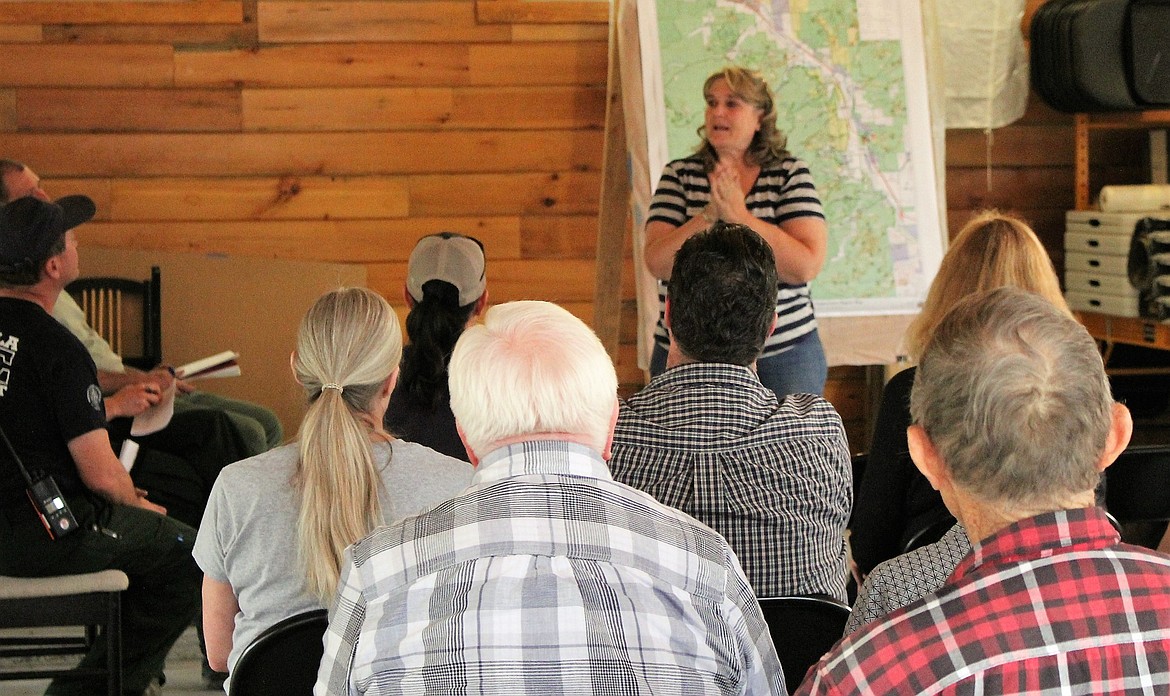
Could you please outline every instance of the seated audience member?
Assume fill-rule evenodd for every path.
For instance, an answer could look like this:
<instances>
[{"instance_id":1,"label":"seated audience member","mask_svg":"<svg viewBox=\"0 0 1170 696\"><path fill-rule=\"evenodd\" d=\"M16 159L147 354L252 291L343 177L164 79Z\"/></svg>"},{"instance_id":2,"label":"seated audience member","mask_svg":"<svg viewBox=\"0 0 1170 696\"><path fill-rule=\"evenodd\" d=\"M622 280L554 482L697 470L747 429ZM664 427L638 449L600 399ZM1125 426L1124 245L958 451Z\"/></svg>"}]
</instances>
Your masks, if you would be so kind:
<instances>
[{"instance_id":1,"label":"seated audience member","mask_svg":"<svg viewBox=\"0 0 1170 696\"><path fill-rule=\"evenodd\" d=\"M244 648L266 628L289 616L329 605L333 600L344 548L379 525L419 512L462 491L471 480L471 466L422 446L392 438L380 426L397 374L403 343L396 314L382 297L367 289L345 288L327 293L314 304L301 323L291 363L297 382L304 387L309 404L297 441L227 467L216 482L193 553L205 574L203 618L208 660L213 669L230 672Z\"/></svg>"},{"instance_id":2,"label":"seated audience member","mask_svg":"<svg viewBox=\"0 0 1170 696\"><path fill-rule=\"evenodd\" d=\"M962 524L955 524L940 540L880 563L865 579L859 591L844 632L848 635L870 622L880 618L937 590L943 586L961 560L971 552L971 545Z\"/></svg>"},{"instance_id":3,"label":"seated audience member","mask_svg":"<svg viewBox=\"0 0 1170 696\"><path fill-rule=\"evenodd\" d=\"M131 583L122 598L123 693L142 694L160 672L167 652L191 621L198 606L198 570L190 554L196 530L165 516L166 510L144 498L111 449L106 429L106 416L94 366L79 341L49 315L62 288L78 276L77 242L73 228L93 218L94 202L83 196L70 196L53 203L27 197L0 207L0 366L0 424L27 469L53 477L77 523L74 531L52 540L26 497L25 481L5 450L0 452L0 575L36 577L117 569L126 573ZM105 678L55 678L47 694L105 694ZM100 633L79 666L103 668L106 653L105 635Z\"/></svg>"},{"instance_id":4,"label":"seated audience member","mask_svg":"<svg viewBox=\"0 0 1170 696\"><path fill-rule=\"evenodd\" d=\"M175 414L179 419L174 428L154 437L153 446L167 452L183 448L182 443L167 444L169 436L191 427L183 419L183 414L195 410L223 411L236 431L244 449L242 457L257 454L278 445L283 437L282 427L275 413L265 407L207 392L194 391L188 383L180 381L176 384L179 391L174 403ZM119 399L134 399L134 392L149 388L165 392L173 381L172 373L164 367L145 372L124 365L121 358L100 335L87 324L84 312L67 292L62 291L54 305L53 316L80 340L97 366L99 384L111 403ZM27 196L49 200L34 172L23 164L12 160L0 159L0 205ZM202 441L213 446L220 441L206 435ZM219 457L226 463L240 458ZM128 425L123 428L128 433Z\"/></svg>"},{"instance_id":5,"label":"seated audience member","mask_svg":"<svg viewBox=\"0 0 1170 696\"><path fill-rule=\"evenodd\" d=\"M611 469L615 479L651 494L660 502L689 513L724 536L735 551L758 597L824 593L845 602L847 571L844 533L852 504L852 468L842 421L830 403L812 394L789 395L782 402L758 379L753 366L775 321L776 270L771 247L748 227L717 222L710 230L694 234L678 250L672 271L666 317L671 339L665 371L622 405L615 432Z\"/></svg>"},{"instance_id":6,"label":"seated audience member","mask_svg":"<svg viewBox=\"0 0 1170 696\"><path fill-rule=\"evenodd\" d=\"M850 542L854 560L863 576L878 564L899 554L914 533L950 516L940 497L912 465L907 454L906 429L909 424L909 395L917 372L912 367L895 375L885 387L875 425L867 463L855 503ZM1035 233L1019 219L988 211L975 217L959 232L944 257L920 313L907 331L906 344L911 358L916 360L940 321L956 303L972 294L1002 287L1017 287L1041 295L1071 318L1051 262Z\"/></svg>"},{"instance_id":7,"label":"seated audience member","mask_svg":"<svg viewBox=\"0 0 1170 696\"><path fill-rule=\"evenodd\" d=\"M599 340L583 323L555 304L527 301L495 306L459 339L450 363L451 406L476 472L469 490L430 511L375 532L349 549L327 636L315 694L401 693L536 694L636 693L785 694L780 666L758 604L728 544L692 518L612 479L606 465L617 407L615 370Z\"/></svg>"},{"instance_id":8,"label":"seated audience member","mask_svg":"<svg viewBox=\"0 0 1170 696\"><path fill-rule=\"evenodd\" d=\"M866 694L977 693L999 694L1164 693L1170 688L1170 556L1122 543L1104 511L1094 505L1094 489L1102 472L1126 447L1134 426L1126 407L1113 402L1097 346L1082 326L1043 298L1016 288L1003 288L962 301L937 326L922 353L911 397L912 424L907 433L911 457L965 528L974 548L941 589L845 637L809 673L798 693Z\"/></svg>"},{"instance_id":9,"label":"seated audience member","mask_svg":"<svg viewBox=\"0 0 1170 696\"><path fill-rule=\"evenodd\" d=\"M487 300L484 251L479 240L448 232L423 237L415 247L409 259L405 295L410 309L406 319L406 331L410 341L404 350L400 377L391 398L384 421L386 430L405 440L422 444L445 454L467 461L468 455L456 431L455 421L450 409L447 367L454 345L461 334L484 310Z\"/></svg>"}]
</instances>

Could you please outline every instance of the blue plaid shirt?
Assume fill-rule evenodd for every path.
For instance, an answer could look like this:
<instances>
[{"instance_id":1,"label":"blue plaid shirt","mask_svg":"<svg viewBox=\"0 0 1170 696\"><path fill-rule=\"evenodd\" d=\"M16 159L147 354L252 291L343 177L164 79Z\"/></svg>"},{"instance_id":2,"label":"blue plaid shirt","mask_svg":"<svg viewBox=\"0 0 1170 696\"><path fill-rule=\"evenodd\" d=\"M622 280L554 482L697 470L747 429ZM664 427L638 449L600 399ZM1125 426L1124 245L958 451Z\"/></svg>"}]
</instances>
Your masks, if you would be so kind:
<instances>
[{"instance_id":1,"label":"blue plaid shirt","mask_svg":"<svg viewBox=\"0 0 1170 696\"><path fill-rule=\"evenodd\" d=\"M468 491L430 511L376 531L350 549L339 586L315 694L327 694L650 693L745 694L786 693L780 665L758 605L732 551L721 537L685 514L659 504L648 495L613 481L603 460L589 448L565 442L532 441L501 448L483 458Z\"/></svg>"}]
</instances>

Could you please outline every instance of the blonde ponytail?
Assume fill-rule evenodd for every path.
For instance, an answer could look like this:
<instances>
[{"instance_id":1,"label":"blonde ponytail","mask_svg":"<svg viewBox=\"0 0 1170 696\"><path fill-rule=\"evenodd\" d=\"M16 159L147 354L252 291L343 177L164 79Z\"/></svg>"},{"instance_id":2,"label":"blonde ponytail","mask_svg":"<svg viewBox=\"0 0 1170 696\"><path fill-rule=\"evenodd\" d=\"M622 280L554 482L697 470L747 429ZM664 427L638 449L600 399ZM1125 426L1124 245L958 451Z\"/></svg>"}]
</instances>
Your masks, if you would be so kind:
<instances>
[{"instance_id":1,"label":"blonde ponytail","mask_svg":"<svg viewBox=\"0 0 1170 696\"><path fill-rule=\"evenodd\" d=\"M323 295L305 316L299 331L294 368L310 402L299 432L300 456L294 481L301 493L297 527L297 547L308 590L328 606L334 596L344 550L384 520L379 497L381 482L370 439L380 428L367 414L401 358L402 339L397 317L383 298L364 288L342 288Z\"/></svg>"}]
</instances>

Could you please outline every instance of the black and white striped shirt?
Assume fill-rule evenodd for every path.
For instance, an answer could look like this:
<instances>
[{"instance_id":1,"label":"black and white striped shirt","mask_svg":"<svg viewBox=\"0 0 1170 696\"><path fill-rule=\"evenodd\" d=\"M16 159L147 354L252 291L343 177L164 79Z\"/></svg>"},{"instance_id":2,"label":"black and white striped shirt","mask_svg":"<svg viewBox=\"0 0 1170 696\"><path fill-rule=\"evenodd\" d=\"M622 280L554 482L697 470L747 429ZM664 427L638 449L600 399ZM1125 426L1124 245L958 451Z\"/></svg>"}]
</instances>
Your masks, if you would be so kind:
<instances>
[{"instance_id":1,"label":"black and white striped shirt","mask_svg":"<svg viewBox=\"0 0 1170 696\"><path fill-rule=\"evenodd\" d=\"M788 220L807 216L824 218L823 210L806 163L790 156L774 166L762 169L745 200L748 211L758 218L772 224L781 225ZM700 214L710 200L710 185L701 157L694 156L670 162L665 168L650 205L648 222L659 220L677 227ZM767 339L762 356L770 356L786 351L800 338L817 328L808 284L792 285L781 283L778 289L776 309L778 318L774 333ZM659 280L658 287L660 314L655 333L655 341L665 347L669 344L669 337L663 320L668 283Z\"/></svg>"}]
</instances>

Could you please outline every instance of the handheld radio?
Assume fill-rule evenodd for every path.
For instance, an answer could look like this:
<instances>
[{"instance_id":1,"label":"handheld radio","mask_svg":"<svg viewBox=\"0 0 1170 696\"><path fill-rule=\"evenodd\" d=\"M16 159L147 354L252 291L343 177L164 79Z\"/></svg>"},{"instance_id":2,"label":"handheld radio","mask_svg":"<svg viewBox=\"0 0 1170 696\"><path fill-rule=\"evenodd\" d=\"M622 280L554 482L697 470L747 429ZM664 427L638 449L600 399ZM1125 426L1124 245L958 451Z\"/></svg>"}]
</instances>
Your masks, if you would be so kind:
<instances>
[{"instance_id":1,"label":"handheld radio","mask_svg":"<svg viewBox=\"0 0 1170 696\"><path fill-rule=\"evenodd\" d=\"M55 540L72 532L78 528L78 524L52 477L43 473L34 480L17 454L2 428L0 428L0 435L11 457L15 462L26 482L28 497L50 537Z\"/></svg>"}]
</instances>

